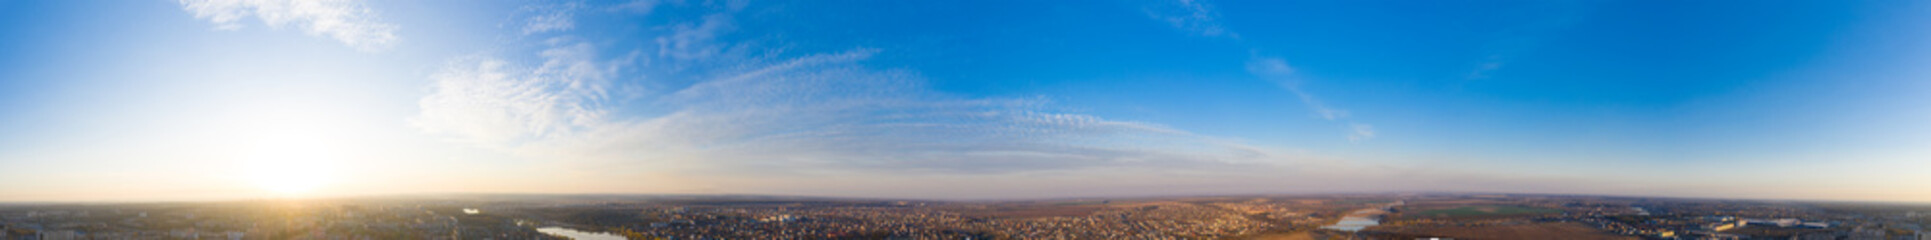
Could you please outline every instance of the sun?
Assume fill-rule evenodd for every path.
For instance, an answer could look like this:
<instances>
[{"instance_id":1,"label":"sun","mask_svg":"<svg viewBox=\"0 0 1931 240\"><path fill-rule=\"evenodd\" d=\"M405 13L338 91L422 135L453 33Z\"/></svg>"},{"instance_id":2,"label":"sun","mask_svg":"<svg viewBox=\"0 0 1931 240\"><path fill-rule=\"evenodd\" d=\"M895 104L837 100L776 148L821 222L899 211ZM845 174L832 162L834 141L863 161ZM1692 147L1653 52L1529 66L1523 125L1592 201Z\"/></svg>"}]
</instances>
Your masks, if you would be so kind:
<instances>
[{"instance_id":1,"label":"sun","mask_svg":"<svg viewBox=\"0 0 1931 240\"><path fill-rule=\"evenodd\" d=\"M332 181L333 170L325 159L307 156L285 156L277 158L258 159L250 169L251 181L264 190L283 195L300 195L308 193Z\"/></svg>"},{"instance_id":2,"label":"sun","mask_svg":"<svg viewBox=\"0 0 1931 240\"><path fill-rule=\"evenodd\" d=\"M336 150L332 149L326 135L311 131L296 131L284 129L269 137L257 138L255 143L247 144L247 154L242 165L247 180L263 190L284 196L299 196L306 195L337 180L336 164L342 160Z\"/></svg>"}]
</instances>

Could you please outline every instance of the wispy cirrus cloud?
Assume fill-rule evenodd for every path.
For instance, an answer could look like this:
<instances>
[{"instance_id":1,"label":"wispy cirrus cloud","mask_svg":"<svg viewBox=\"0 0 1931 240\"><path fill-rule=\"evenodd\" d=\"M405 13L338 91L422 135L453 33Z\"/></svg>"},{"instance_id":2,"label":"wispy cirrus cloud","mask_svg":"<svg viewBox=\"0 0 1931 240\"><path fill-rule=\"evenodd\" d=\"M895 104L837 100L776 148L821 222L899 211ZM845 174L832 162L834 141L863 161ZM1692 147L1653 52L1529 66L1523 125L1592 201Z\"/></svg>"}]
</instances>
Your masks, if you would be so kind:
<instances>
[{"instance_id":1,"label":"wispy cirrus cloud","mask_svg":"<svg viewBox=\"0 0 1931 240\"><path fill-rule=\"evenodd\" d=\"M1293 165L1307 160L1292 151L1271 150L1149 123L1106 119L1091 115L1053 111L1052 102L1039 98L966 98L932 91L915 71L873 68L860 63L884 51L866 48L781 58L722 57L708 46L728 45L714 36L731 30L729 13L706 15L698 23L673 25L660 38L653 61L632 61L629 56L604 56L597 53L623 51L565 38L547 40L549 46L537 59L523 60L484 56L456 59L433 78L431 92L420 100L421 113L410 120L422 131L546 159L555 159L597 166L675 165L690 172L720 172L724 174L801 174L815 172L838 172L874 174L997 174L1101 168L1183 168L1242 164L1272 166ZM708 69L701 75L619 75L651 68L684 68L694 66ZM652 81L694 82L674 89L649 93L613 91L642 85L663 86ZM641 108L662 110L639 114L615 114Z\"/></svg>"},{"instance_id":2,"label":"wispy cirrus cloud","mask_svg":"<svg viewBox=\"0 0 1931 240\"><path fill-rule=\"evenodd\" d=\"M594 49L588 44L578 43L553 47L541 52L542 61L537 66L522 66L506 60L477 56L456 60L432 77L435 92L422 98L419 102L422 112L410 121L421 130L475 142L503 146L573 134L579 130L597 127L605 122L606 109L602 106L616 66L596 61Z\"/></svg>"},{"instance_id":3,"label":"wispy cirrus cloud","mask_svg":"<svg viewBox=\"0 0 1931 240\"><path fill-rule=\"evenodd\" d=\"M1293 68L1288 65L1283 58L1255 56L1248 60L1246 68L1249 73L1271 82L1295 95L1306 106L1313 111L1320 117L1327 120L1336 120L1347 117L1347 111L1328 107L1312 95L1302 90L1300 80L1293 73Z\"/></svg>"},{"instance_id":4,"label":"wispy cirrus cloud","mask_svg":"<svg viewBox=\"0 0 1931 240\"><path fill-rule=\"evenodd\" d=\"M530 16L524 18L520 28L521 34L527 35L551 32L572 30L575 26L575 13L585 5L578 2L568 2L568 3L527 7L520 11Z\"/></svg>"},{"instance_id":5,"label":"wispy cirrus cloud","mask_svg":"<svg viewBox=\"0 0 1931 240\"><path fill-rule=\"evenodd\" d=\"M636 14L647 14L651 12L659 5L663 3L661 0L634 0L629 2L613 6L608 9Z\"/></svg>"},{"instance_id":6,"label":"wispy cirrus cloud","mask_svg":"<svg viewBox=\"0 0 1931 240\"><path fill-rule=\"evenodd\" d=\"M1542 37L1553 31L1569 27L1587 15L1589 6L1581 2L1548 1L1550 2L1537 2L1536 15L1539 15L1535 21L1523 21L1519 24L1502 29L1502 37L1492 40L1481 48L1489 54L1471 63L1469 72L1462 77L1466 80L1479 80L1494 77L1498 71L1503 71L1512 59L1525 52L1534 50L1545 41Z\"/></svg>"},{"instance_id":7,"label":"wispy cirrus cloud","mask_svg":"<svg viewBox=\"0 0 1931 240\"><path fill-rule=\"evenodd\" d=\"M1376 135L1375 131L1371 125L1356 123L1350 124L1352 130L1348 138L1351 141L1361 141L1371 139Z\"/></svg>"},{"instance_id":8,"label":"wispy cirrus cloud","mask_svg":"<svg viewBox=\"0 0 1931 240\"><path fill-rule=\"evenodd\" d=\"M1272 83L1291 93L1318 117L1331 121L1341 121L1350 116L1348 111L1330 106L1303 88L1301 78L1295 74L1294 68L1282 57L1261 55L1258 47L1249 46L1250 56L1244 67L1250 74ZM1219 20L1219 14L1213 10L1213 6L1201 0L1176 0L1157 4L1144 8L1149 17L1166 22L1178 29L1208 37L1224 37L1242 42L1239 34L1227 29ZM1347 120L1348 133L1347 139L1353 143L1371 139L1375 136L1371 125Z\"/></svg>"},{"instance_id":9,"label":"wispy cirrus cloud","mask_svg":"<svg viewBox=\"0 0 1931 240\"><path fill-rule=\"evenodd\" d=\"M288 26L299 28L309 35L328 37L360 50L371 51L386 49L397 41L396 31L397 25L381 21L376 13L359 0L179 0L184 10L189 12L199 19L203 19L215 24L217 29L228 30L240 29L244 20L251 17L259 19L266 25L273 28Z\"/></svg>"},{"instance_id":10,"label":"wispy cirrus cloud","mask_svg":"<svg viewBox=\"0 0 1931 240\"><path fill-rule=\"evenodd\" d=\"M1285 60L1277 57L1266 57L1257 55L1250 58L1247 63L1247 69L1249 73L1273 83L1294 95L1309 109L1315 113L1320 118L1331 121L1346 121L1349 133L1345 138L1352 142L1359 142L1369 140L1375 137L1372 125L1346 120L1349 116L1349 112L1345 110L1331 107L1303 89L1300 78L1294 75L1293 69L1287 64Z\"/></svg>"},{"instance_id":11,"label":"wispy cirrus cloud","mask_svg":"<svg viewBox=\"0 0 1931 240\"><path fill-rule=\"evenodd\" d=\"M727 12L704 16L702 20L696 23L684 23L671 26L671 33L657 37L653 40L658 44L657 55L673 60L682 61L707 60L720 53L725 45L715 41L719 34L735 29L734 21Z\"/></svg>"},{"instance_id":12,"label":"wispy cirrus cloud","mask_svg":"<svg viewBox=\"0 0 1931 240\"><path fill-rule=\"evenodd\" d=\"M1144 12L1150 17L1164 22L1176 28L1204 36L1213 37L1226 37L1238 39L1239 35L1226 29L1217 18L1221 18L1217 12L1212 10L1212 6L1196 0L1178 0L1143 8Z\"/></svg>"},{"instance_id":13,"label":"wispy cirrus cloud","mask_svg":"<svg viewBox=\"0 0 1931 240\"><path fill-rule=\"evenodd\" d=\"M903 71L867 69L856 65L878 51L861 49L840 53L810 55L771 63L761 67L709 80L660 96L647 96L646 105L678 107L663 115L613 116L605 114L627 106L610 105L604 66L567 54L546 54L545 65L521 68L492 58L463 59L437 75L433 93L421 99L422 114L411 120L423 131L554 158L602 162L671 162L710 169L754 170L990 173L1130 165L1184 165L1204 163L1260 163L1292 160L1282 155L1148 123L1109 120L1093 116L1043 110L1052 103L1037 99L979 99L948 97L926 89L918 75ZM549 52L576 53L583 44L571 44Z\"/></svg>"}]
</instances>

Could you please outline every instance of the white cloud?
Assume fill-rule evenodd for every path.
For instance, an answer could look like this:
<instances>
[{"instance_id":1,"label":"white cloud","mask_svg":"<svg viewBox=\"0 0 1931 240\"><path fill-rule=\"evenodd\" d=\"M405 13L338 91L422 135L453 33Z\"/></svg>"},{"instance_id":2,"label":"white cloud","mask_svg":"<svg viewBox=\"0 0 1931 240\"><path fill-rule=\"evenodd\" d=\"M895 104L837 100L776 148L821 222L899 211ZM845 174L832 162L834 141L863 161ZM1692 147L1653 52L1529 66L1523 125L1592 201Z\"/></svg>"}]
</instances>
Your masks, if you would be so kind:
<instances>
[{"instance_id":1,"label":"white cloud","mask_svg":"<svg viewBox=\"0 0 1931 240\"><path fill-rule=\"evenodd\" d=\"M1273 78L1284 79L1291 76L1293 69L1287 65L1285 59L1268 57L1253 57L1247 62L1246 67L1249 72L1258 76Z\"/></svg>"},{"instance_id":2,"label":"white cloud","mask_svg":"<svg viewBox=\"0 0 1931 240\"><path fill-rule=\"evenodd\" d=\"M1320 117L1327 120L1337 120L1348 117L1348 111L1329 107L1314 96L1303 90L1297 77L1293 75L1293 70L1282 58L1254 56L1246 63L1249 73L1272 82L1293 94L1307 107Z\"/></svg>"},{"instance_id":3,"label":"white cloud","mask_svg":"<svg viewBox=\"0 0 1931 240\"><path fill-rule=\"evenodd\" d=\"M653 11L658 5L662 4L662 2L658 0L635 0L609 8L613 10L639 14L647 14Z\"/></svg>"},{"instance_id":4,"label":"white cloud","mask_svg":"<svg viewBox=\"0 0 1931 240\"><path fill-rule=\"evenodd\" d=\"M1490 77L1491 73L1502 68L1505 63L1500 55L1491 55L1479 64L1466 75L1464 79L1485 79Z\"/></svg>"},{"instance_id":5,"label":"white cloud","mask_svg":"<svg viewBox=\"0 0 1931 240\"><path fill-rule=\"evenodd\" d=\"M1346 110L1330 107L1311 94L1303 90L1299 78L1294 73L1293 68L1288 65L1285 60L1277 57L1266 57L1255 55L1248 60L1246 67L1250 74L1272 82L1297 97L1304 105L1320 118L1331 121L1337 121L1350 117ZM1359 142L1373 139L1376 133L1371 125L1349 121L1348 128L1349 134L1345 137L1351 142Z\"/></svg>"},{"instance_id":6,"label":"white cloud","mask_svg":"<svg viewBox=\"0 0 1931 240\"><path fill-rule=\"evenodd\" d=\"M232 30L241 28L243 19L250 17L260 18L265 25L276 28L292 25L311 35L328 37L360 50L371 51L385 49L396 41L396 25L379 21L373 10L356 0L181 0L180 4L197 18L207 20L217 25L217 29Z\"/></svg>"},{"instance_id":7,"label":"white cloud","mask_svg":"<svg viewBox=\"0 0 1931 240\"><path fill-rule=\"evenodd\" d=\"M1309 109L1320 118L1331 121L1341 120L1349 116L1348 111L1328 106L1312 94L1303 89L1301 80L1295 73L1295 69L1283 58L1260 55L1258 49L1250 47L1250 57L1244 66L1250 74L1275 84L1294 95ZM1207 37L1227 37L1239 41L1240 35L1224 28L1212 6L1198 0L1176 0L1165 4L1147 7L1143 10L1152 18L1163 21L1176 28ZM1364 124L1351 124L1351 133L1346 139L1357 142L1373 138L1373 131Z\"/></svg>"},{"instance_id":8,"label":"white cloud","mask_svg":"<svg viewBox=\"0 0 1931 240\"><path fill-rule=\"evenodd\" d=\"M645 101L628 105L610 104L611 72L619 72L611 62L597 63L588 44L565 44L546 51L544 64L534 68L517 67L514 62L487 58L462 59L436 76L433 92L421 100L422 113L411 121L424 131L548 159L565 159L595 166L665 164L735 173L768 172L854 171L876 173L938 172L963 173L991 173L1133 166L1187 167L1232 164L1284 164L1297 160L1284 154L1146 123L1110 120L1088 115L1045 111L1050 103L1037 99L980 99L949 97L924 88L922 79L908 72L869 69L856 64L878 51L866 49L793 58L702 81L685 88L657 96L641 96ZM667 113L656 115L613 116L607 113L643 106L673 106Z\"/></svg>"},{"instance_id":9,"label":"white cloud","mask_svg":"<svg viewBox=\"0 0 1931 240\"><path fill-rule=\"evenodd\" d=\"M568 168L569 176L593 176L596 181L651 179L702 182L702 191L753 192L851 193L895 188L876 184L899 181L926 186L950 186L932 177L956 179L1052 179L1106 178L1136 176L1133 180L1106 181L1109 187L1162 185L1172 180L1227 183L1216 179L1280 180L1355 171L1351 164L1319 158L1305 152L1259 147L1153 124L1061 111L1045 98L970 98L933 91L915 71L870 68L861 63L883 51L863 48L842 52L799 55L768 49L753 57L734 54L746 45L716 39L731 30L728 16L710 14L697 23L664 28L654 60L637 60L654 55L600 56L595 53L630 52L567 37L552 38L542 58L523 61L493 57L459 58L433 78L435 82L412 121L423 132L476 143L528 159ZM908 190L903 192L957 197L961 195ZM1003 188L986 193L1015 192ZM1325 169L1316 174L1302 169ZM729 53L714 49L731 46Z\"/></svg>"},{"instance_id":10,"label":"white cloud","mask_svg":"<svg viewBox=\"0 0 1931 240\"><path fill-rule=\"evenodd\" d=\"M579 8L583 7L581 3L573 2L559 5L528 8L523 10L531 14L526 20L521 28L521 33L525 35L570 30L575 27L575 13Z\"/></svg>"},{"instance_id":11,"label":"white cloud","mask_svg":"<svg viewBox=\"0 0 1931 240\"><path fill-rule=\"evenodd\" d=\"M533 68L520 67L512 62L483 57L474 57L456 61L432 78L434 92L419 101L422 112L411 120L412 124L427 132L449 135L483 143L507 145L525 141L570 134L580 129L592 127L602 122L606 111L601 105L607 95L611 66L594 62L595 52L587 43L560 46L541 52L544 62Z\"/></svg>"},{"instance_id":12,"label":"white cloud","mask_svg":"<svg viewBox=\"0 0 1931 240\"><path fill-rule=\"evenodd\" d=\"M1348 138L1350 141L1357 142L1371 139L1375 137L1375 131L1371 125L1356 123L1350 124L1352 130Z\"/></svg>"},{"instance_id":13,"label":"white cloud","mask_svg":"<svg viewBox=\"0 0 1931 240\"><path fill-rule=\"evenodd\" d=\"M676 60L692 60L707 59L719 53L723 47L721 43L715 41L719 34L734 29L733 21L728 14L714 14L705 17L701 22L696 24L686 23L673 26L670 34L658 37L655 40L659 47L657 54L661 57L666 57Z\"/></svg>"},{"instance_id":14,"label":"white cloud","mask_svg":"<svg viewBox=\"0 0 1931 240\"><path fill-rule=\"evenodd\" d=\"M1219 21L1219 15L1212 10L1210 5L1194 0L1178 0L1166 4L1146 7L1142 10L1150 17L1167 23L1176 28L1204 36L1213 37L1225 36L1238 39L1239 35L1225 29Z\"/></svg>"}]
</instances>

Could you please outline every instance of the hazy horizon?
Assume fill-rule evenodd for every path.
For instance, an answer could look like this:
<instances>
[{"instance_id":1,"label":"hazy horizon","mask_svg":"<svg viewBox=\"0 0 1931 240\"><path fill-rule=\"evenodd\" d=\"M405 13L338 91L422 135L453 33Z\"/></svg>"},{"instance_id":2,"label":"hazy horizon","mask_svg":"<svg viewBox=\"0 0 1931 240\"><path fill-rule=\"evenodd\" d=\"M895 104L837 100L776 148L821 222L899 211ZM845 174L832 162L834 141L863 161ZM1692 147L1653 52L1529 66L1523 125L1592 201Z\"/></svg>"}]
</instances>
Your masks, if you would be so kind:
<instances>
[{"instance_id":1,"label":"hazy horizon","mask_svg":"<svg viewBox=\"0 0 1931 240\"><path fill-rule=\"evenodd\" d=\"M1593 194L1533 193L1521 192L1299 192L1153 195L1112 195L982 198L939 198L808 195L785 195L741 193L594 193L461 192L419 192L413 193L311 196L265 196L234 198L188 199L59 200L47 201L0 201L0 206L158 204L180 204L242 202L281 202L285 203L317 201L405 200L511 197L536 198L607 198L642 199L665 198L700 200L718 200L742 198L797 200L855 201L878 200L977 203L1076 201L1101 199L1122 201L1176 199L1203 199L1249 197L1368 197L1405 196L1457 196L1566 197L1713 201L1776 203L1835 203L1858 204L1896 204L1902 206L1914 206L1930 204L1922 201L1844 200L1832 199L1683 197L1667 196Z\"/></svg>"},{"instance_id":2,"label":"hazy horizon","mask_svg":"<svg viewBox=\"0 0 1931 240\"><path fill-rule=\"evenodd\" d=\"M1462 192L1931 203L1931 81L1931 3L1915 1L1621 1L1351 2L1164 0L1070 3L1011 1L850 3L676 0L570 1L157 0L153 1L5 1L0 10L0 132L0 202L116 202L315 198L433 193L536 194L730 194L919 199L1035 199L1077 197L1389 192Z\"/></svg>"}]
</instances>

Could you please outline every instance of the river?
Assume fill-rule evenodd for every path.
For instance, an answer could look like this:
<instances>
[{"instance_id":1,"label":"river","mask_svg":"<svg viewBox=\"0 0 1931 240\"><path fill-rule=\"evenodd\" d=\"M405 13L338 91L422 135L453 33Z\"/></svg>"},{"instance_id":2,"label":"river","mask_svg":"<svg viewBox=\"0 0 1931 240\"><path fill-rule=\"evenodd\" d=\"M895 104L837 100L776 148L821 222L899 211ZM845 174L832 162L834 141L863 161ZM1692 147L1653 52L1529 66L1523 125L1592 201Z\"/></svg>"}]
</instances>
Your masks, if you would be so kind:
<instances>
[{"instance_id":1,"label":"river","mask_svg":"<svg viewBox=\"0 0 1931 240\"><path fill-rule=\"evenodd\" d=\"M1385 211L1379 208L1373 208L1369 209L1363 209L1355 211L1345 216L1336 224L1323 227L1323 228L1330 229L1348 231L1357 231L1371 226L1375 226L1379 224L1378 219L1379 215L1385 214Z\"/></svg>"},{"instance_id":2,"label":"river","mask_svg":"<svg viewBox=\"0 0 1931 240\"><path fill-rule=\"evenodd\" d=\"M558 227L544 227L536 229L542 233L564 237L577 240L625 240L626 238L614 234L598 232L586 232L573 229Z\"/></svg>"},{"instance_id":3,"label":"river","mask_svg":"<svg viewBox=\"0 0 1931 240\"><path fill-rule=\"evenodd\" d=\"M1326 229L1330 229L1348 231L1358 231L1365 228L1378 225L1381 216L1387 214L1387 209L1405 204L1405 201L1396 201L1396 202L1377 208L1370 208L1357 210L1343 217L1340 221L1335 224L1322 227Z\"/></svg>"}]
</instances>

